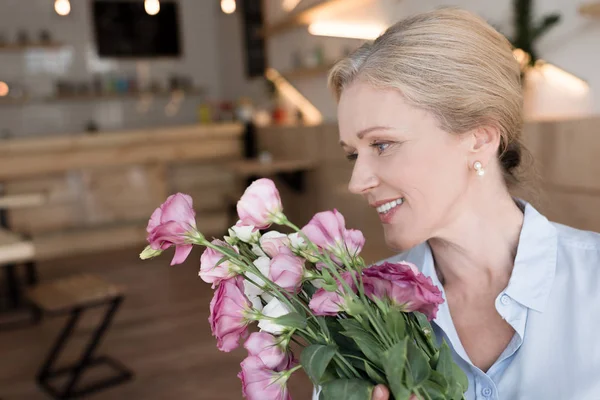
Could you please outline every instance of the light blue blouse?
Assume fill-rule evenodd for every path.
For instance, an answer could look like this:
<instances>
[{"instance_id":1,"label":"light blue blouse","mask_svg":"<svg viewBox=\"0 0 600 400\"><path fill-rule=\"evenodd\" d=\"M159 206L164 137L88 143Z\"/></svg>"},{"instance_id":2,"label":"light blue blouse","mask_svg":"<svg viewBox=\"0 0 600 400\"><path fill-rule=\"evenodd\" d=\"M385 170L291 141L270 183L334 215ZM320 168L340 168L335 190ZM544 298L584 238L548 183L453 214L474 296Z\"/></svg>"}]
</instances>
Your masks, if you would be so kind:
<instances>
[{"instance_id":1,"label":"light blue blouse","mask_svg":"<svg viewBox=\"0 0 600 400\"><path fill-rule=\"evenodd\" d=\"M444 337L452 349L454 359L468 376L469 386L466 396L467 400L600 400L600 234L578 230L551 222L528 203L520 201L524 211L524 219L512 274L507 287L498 295L495 302L497 311L515 330L515 334L507 347L490 369L485 373L473 365L461 343L452 320L447 303L442 304L432 325L439 341ZM386 261L408 261L419 267L445 294L435 271L431 249L426 242L394 257Z\"/></svg>"}]
</instances>

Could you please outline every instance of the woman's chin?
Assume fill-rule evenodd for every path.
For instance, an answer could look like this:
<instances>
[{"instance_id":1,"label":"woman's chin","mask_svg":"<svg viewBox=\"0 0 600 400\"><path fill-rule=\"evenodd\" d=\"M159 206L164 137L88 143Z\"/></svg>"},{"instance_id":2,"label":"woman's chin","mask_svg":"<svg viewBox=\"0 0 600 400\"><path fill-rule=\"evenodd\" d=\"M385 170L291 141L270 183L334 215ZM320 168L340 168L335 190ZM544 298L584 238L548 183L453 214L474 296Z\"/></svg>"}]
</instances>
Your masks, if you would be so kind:
<instances>
[{"instance_id":1,"label":"woman's chin","mask_svg":"<svg viewBox=\"0 0 600 400\"><path fill-rule=\"evenodd\" d=\"M421 239L415 235L408 234L404 233L400 233L391 229L384 229L384 234L386 245L391 249L398 252L403 252L408 250L422 243Z\"/></svg>"}]
</instances>

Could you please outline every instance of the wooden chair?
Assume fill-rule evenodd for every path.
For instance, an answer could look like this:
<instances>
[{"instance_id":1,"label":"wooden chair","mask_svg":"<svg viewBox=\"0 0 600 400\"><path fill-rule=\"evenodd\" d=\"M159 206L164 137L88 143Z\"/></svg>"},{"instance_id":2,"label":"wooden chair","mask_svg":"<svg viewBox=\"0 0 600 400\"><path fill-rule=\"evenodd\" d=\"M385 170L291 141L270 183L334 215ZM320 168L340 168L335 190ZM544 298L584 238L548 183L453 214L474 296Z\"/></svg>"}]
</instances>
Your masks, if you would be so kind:
<instances>
[{"instance_id":1,"label":"wooden chair","mask_svg":"<svg viewBox=\"0 0 600 400\"><path fill-rule=\"evenodd\" d=\"M8 306L9 309L14 309L18 307L21 299L21 288L17 269L19 265L24 265L26 273L26 284L31 285L37 284L38 279L36 265L34 261L35 249L32 241L23 236L9 231L5 229L0 228L0 266L4 269Z\"/></svg>"},{"instance_id":2,"label":"wooden chair","mask_svg":"<svg viewBox=\"0 0 600 400\"><path fill-rule=\"evenodd\" d=\"M0 267L3 267L4 271L7 290L8 306L9 309L14 309L19 306L21 298L21 287L17 267L22 264L26 267L26 284L31 285L37 284L38 276L34 260L35 254L35 249L32 241L27 237L9 230L8 225L7 211L15 209L34 207L44 205L47 201L47 195L43 193L30 193L32 194L9 195L4 195L0 196Z\"/></svg>"},{"instance_id":3,"label":"wooden chair","mask_svg":"<svg viewBox=\"0 0 600 400\"><path fill-rule=\"evenodd\" d=\"M133 373L119 362L106 356L95 356L94 352L100 343L124 297L123 289L104 280L99 277L91 275L78 275L46 283L42 283L27 290L27 297L36 310L37 316L70 314L69 318L46 359L39 370L36 379L39 386L56 399L68 399L85 395L128 381L133 377ZM55 367L60 354L84 311L101 306L108 307L103 319L93 333L87 345L78 361L71 365L59 368ZM102 364L107 365L116 371L115 375L82 387L78 383L86 369ZM69 376L63 387L59 388L51 382L56 378L65 375Z\"/></svg>"}]
</instances>

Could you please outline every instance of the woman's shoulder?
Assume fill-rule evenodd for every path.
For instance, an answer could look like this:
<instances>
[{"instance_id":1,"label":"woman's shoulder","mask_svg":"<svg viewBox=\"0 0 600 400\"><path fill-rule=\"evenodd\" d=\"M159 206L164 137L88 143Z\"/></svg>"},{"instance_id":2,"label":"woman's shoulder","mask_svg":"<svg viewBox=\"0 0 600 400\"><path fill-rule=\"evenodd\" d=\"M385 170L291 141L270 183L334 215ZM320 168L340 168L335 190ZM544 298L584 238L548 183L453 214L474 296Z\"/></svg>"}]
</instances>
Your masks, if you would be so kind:
<instances>
[{"instance_id":1,"label":"woman's shoulder","mask_svg":"<svg viewBox=\"0 0 600 400\"><path fill-rule=\"evenodd\" d=\"M600 280L600 234L595 232L578 229L557 223L551 223L555 226L557 234L556 263L556 275L561 276L568 281L588 282Z\"/></svg>"},{"instance_id":2,"label":"woman's shoulder","mask_svg":"<svg viewBox=\"0 0 600 400\"><path fill-rule=\"evenodd\" d=\"M578 251L578 250L596 252L600 251L600 233L584 230L577 229L563 224L552 222L557 232L557 238L559 247L565 249L565 250Z\"/></svg>"}]
</instances>

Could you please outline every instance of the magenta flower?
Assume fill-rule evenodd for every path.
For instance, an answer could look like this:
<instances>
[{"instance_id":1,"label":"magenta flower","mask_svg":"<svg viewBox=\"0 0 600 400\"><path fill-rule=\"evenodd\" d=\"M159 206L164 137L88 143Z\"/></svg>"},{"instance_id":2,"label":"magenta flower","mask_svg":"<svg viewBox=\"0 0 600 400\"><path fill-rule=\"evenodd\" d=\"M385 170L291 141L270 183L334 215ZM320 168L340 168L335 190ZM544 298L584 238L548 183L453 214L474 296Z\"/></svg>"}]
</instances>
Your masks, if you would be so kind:
<instances>
[{"instance_id":1,"label":"magenta flower","mask_svg":"<svg viewBox=\"0 0 600 400\"><path fill-rule=\"evenodd\" d=\"M237 204L237 210L240 220L243 225L250 225L260 229L266 229L274 222L282 221L283 217L282 212L283 208L278 190L272 180L263 178L253 182L246 190Z\"/></svg>"},{"instance_id":2,"label":"magenta flower","mask_svg":"<svg viewBox=\"0 0 600 400\"><path fill-rule=\"evenodd\" d=\"M291 353L287 352L283 345L280 343L280 339L266 332L253 332L243 345L248 351L249 355L259 357L267 368L277 371L281 371L290 368L292 363L292 358Z\"/></svg>"},{"instance_id":3,"label":"magenta flower","mask_svg":"<svg viewBox=\"0 0 600 400\"><path fill-rule=\"evenodd\" d=\"M241 362L242 371L237 375L242 380L243 396L249 400L292 400L287 387L287 381L289 378L287 371L278 372L271 369L266 366L259 357L254 356L250 356Z\"/></svg>"},{"instance_id":4,"label":"magenta flower","mask_svg":"<svg viewBox=\"0 0 600 400\"><path fill-rule=\"evenodd\" d=\"M157 250L165 250L172 246L176 246L175 254L172 260L171 265L179 264L183 263L192 250L193 236L200 237L200 235L196 228L195 214L192 199L189 195L178 193L168 197L166 201L153 212L147 226L147 239L152 249Z\"/></svg>"},{"instance_id":5,"label":"magenta flower","mask_svg":"<svg viewBox=\"0 0 600 400\"><path fill-rule=\"evenodd\" d=\"M320 248L332 252L334 256L333 260L338 263L349 255L354 256L358 255L362 249L365 241L364 237L360 231L356 230L347 230L345 227L345 220L342 214L335 210L316 213L308 224L302 228L302 232L307 236L310 241Z\"/></svg>"},{"instance_id":6,"label":"magenta flower","mask_svg":"<svg viewBox=\"0 0 600 400\"><path fill-rule=\"evenodd\" d=\"M222 281L216 290L210 304L210 311L209 322L211 326L212 333L217 339L217 346L220 351L228 352L238 347L240 338L245 338L247 335L248 324L252 321L246 315L252 312L252 306L250 302L244 294L243 283L243 278L240 276Z\"/></svg>"},{"instance_id":7,"label":"magenta flower","mask_svg":"<svg viewBox=\"0 0 600 400\"><path fill-rule=\"evenodd\" d=\"M345 309L346 300L342 294L347 294L344 286L338 280L338 291L330 292L322 288L318 289L313 295L309 303L309 308L318 316L335 316L340 312L344 311ZM342 277L349 286L353 293L357 292L356 286L352 277L352 272L342 272Z\"/></svg>"},{"instance_id":8,"label":"magenta flower","mask_svg":"<svg viewBox=\"0 0 600 400\"><path fill-rule=\"evenodd\" d=\"M211 283L213 289L222 281L233 277L238 274L238 270L234 264L229 261L225 261L217 265L217 264L224 256L223 254L211 248L207 247L201 256L200 261L200 268L199 275L204 282ZM220 240L215 239L210 243L220 246L227 247L238 252L237 249Z\"/></svg>"},{"instance_id":9,"label":"magenta flower","mask_svg":"<svg viewBox=\"0 0 600 400\"><path fill-rule=\"evenodd\" d=\"M264 234L260 239L260 245L262 249L265 254L272 258L279 254L281 250L287 250L291 244L290 240L287 235L275 231L271 231Z\"/></svg>"},{"instance_id":10,"label":"magenta flower","mask_svg":"<svg viewBox=\"0 0 600 400\"><path fill-rule=\"evenodd\" d=\"M393 263L385 262L382 264L372 266L363 270L363 281L366 295L371 298L388 299L394 304L400 307L402 311L407 312L417 311L425 314L430 321L436 317L438 306L444 302L440 289L433 284L432 280L424 275L412 264L404 262L398 263Z\"/></svg>"},{"instance_id":11,"label":"magenta flower","mask_svg":"<svg viewBox=\"0 0 600 400\"><path fill-rule=\"evenodd\" d=\"M304 274L304 259L293 255L289 249L287 252L283 252L278 254L271 260L269 272L269 279L276 284L285 290L290 293L297 293L299 292Z\"/></svg>"}]
</instances>

